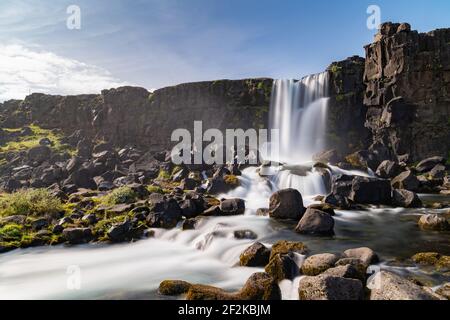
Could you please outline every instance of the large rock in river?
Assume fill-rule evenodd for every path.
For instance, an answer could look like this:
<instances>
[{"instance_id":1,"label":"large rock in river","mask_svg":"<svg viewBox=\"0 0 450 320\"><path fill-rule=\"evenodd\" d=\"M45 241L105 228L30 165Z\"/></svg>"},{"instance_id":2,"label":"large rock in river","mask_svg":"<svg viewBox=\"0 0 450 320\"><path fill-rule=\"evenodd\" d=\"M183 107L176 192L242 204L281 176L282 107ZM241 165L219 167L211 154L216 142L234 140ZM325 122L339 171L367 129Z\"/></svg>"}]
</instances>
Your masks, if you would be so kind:
<instances>
[{"instance_id":1,"label":"large rock in river","mask_svg":"<svg viewBox=\"0 0 450 320\"><path fill-rule=\"evenodd\" d=\"M250 267L262 267L266 266L269 262L270 254L270 250L262 244L258 242L256 242L245 250L240 256L240 265Z\"/></svg>"},{"instance_id":2,"label":"large rock in river","mask_svg":"<svg viewBox=\"0 0 450 320\"><path fill-rule=\"evenodd\" d=\"M299 191L295 189L285 189L276 192L271 196L270 200L269 213L270 217L277 219L288 219L297 220L301 217L305 210L302 197Z\"/></svg>"},{"instance_id":3,"label":"large rock in river","mask_svg":"<svg viewBox=\"0 0 450 320\"><path fill-rule=\"evenodd\" d=\"M334 234L334 219L329 214L319 210L311 208L308 208L303 216L299 222L295 230L297 233L306 234L328 236Z\"/></svg>"},{"instance_id":4,"label":"large rock in river","mask_svg":"<svg viewBox=\"0 0 450 320\"><path fill-rule=\"evenodd\" d=\"M385 204L387 205L391 203L392 195L392 189L389 180L373 179L365 177L358 176L353 179L352 184L352 189L349 198L353 201L357 203L366 204Z\"/></svg>"},{"instance_id":5,"label":"large rock in river","mask_svg":"<svg viewBox=\"0 0 450 320\"><path fill-rule=\"evenodd\" d=\"M421 173L424 173L429 171L433 169L436 165L443 164L445 163L445 159L444 158L439 156L434 156L436 157L431 157L421 161L416 165L416 170Z\"/></svg>"},{"instance_id":6,"label":"large rock in river","mask_svg":"<svg viewBox=\"0 0 450 320\"><path fill-rule=\"evenodd\" d=\"M443 231L450 230L450 225L447 220L446 218L436 214L428 214L421 216L418 223L419 227L424 230L428 230Z\"/></svg>"},{"instance_id":7,"label":"large rock in river","mask_svg":"<svg viewBox=\"0 0 450 320\"><path fill-rule=\"evenodd\" d=\"M416 284L391 272L385 271L381 271L372 276L367 285L370 290L371 288L370 300L436 300L437 298L435 295Z\"/></svg>"},{"instance_id":8,"label":"large rock in river","mask_svg":"<svg viewBox=\"0 0 450 320\"><path fill-rule=\"evenodd\" d=\"M391 182L392 187L396 189L404 189L415 192L419 190L420 185L420 181L418 179L412 172L408 170L403 172L394 178Z\"/></svg>"},{"instance_id":9,"label":"large rock in river","mask_svg":"<svg viewBox=\"0 0 450 320\"><path fill-rule=\"evenodd\" d=\"M302 300L363 300L364 290L361 280L325 275L314 276L316 277L307 276L300 279L299 286L299 299Z\"/></svg>"},{"instance_id":10,"label":"large rock in river","mask_svg":"<svg viewBox=\"0 0 450 320\"><path fill-rule=\"evenodd\" d=\"M312 255L305 260L301 268L302 274L310 276L314 276L318 275L327 270L334 267L335 263L340 259L337 255L328 253L324 253L322 254Z\"/></svg>"},{"instance_id":11,"label":"large rock in river","mask_svg":"<svg viewBox=\"0 0 450 320\"><path fill-rule=\"evenodd\" d=\"M422 207L422 203L420 199L417 194L411 191L406 190L402 189L397 189L393 190L393 205L406 208L417 208Z\"/></svg>"}]
</instances>

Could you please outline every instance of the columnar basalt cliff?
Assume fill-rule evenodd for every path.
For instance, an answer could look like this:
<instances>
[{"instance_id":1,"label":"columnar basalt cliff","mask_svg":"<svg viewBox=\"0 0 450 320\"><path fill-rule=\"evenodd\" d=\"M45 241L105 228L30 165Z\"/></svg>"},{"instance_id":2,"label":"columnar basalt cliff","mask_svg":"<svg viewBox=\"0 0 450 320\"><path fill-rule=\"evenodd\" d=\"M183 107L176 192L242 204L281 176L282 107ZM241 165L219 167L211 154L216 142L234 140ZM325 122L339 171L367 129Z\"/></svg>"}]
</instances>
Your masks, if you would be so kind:
<instances>
[{"instance_id":1,"label":"columnar basalt cliff","mask_svg":"<svg viewBox=\"0 0 450 320\"><path fill-rule=\"evenodd\" d=\"M327 139L329 148L335 148L344 154L364 148L370 143L371 136L369 131L364 125L366 114L366 108L363 103L365 90L366 88L363 82L364 69L365 61L363 57L355 56L342 61L332 63L327 69L330 74L330 95L327 130Z\"/></svg>"},{"instance_id":2,"label":"columnar basalt cliff","mask_svg":"<svg viewBox=\"0 0 450 320\"><path fill-rule=\"evenodd\" d=\"M2 127L16 128L33 123L45 129L61 129L67 136L80 129L84 136L107 141L118 146L135 145L152 150L161 150L171 147L171 132L178 128L193 129L193 121L203 120L203 129L216 128L223 130L227 128L240 128L245 129L267 127L267 123L272 83L272 79L249 79L247 80L222 80L211 82L188 83L161 89L151 93L144 88L128 87L106 90L99 95L57 96L41 94L32 94L23 101L9 101L0 106L3 120Z\"/></svg>"},{"instance_id":3,"label":"columnar basalt cliff","mask_svg":"<svg viewBox=\"0 0 450 320\"><path fill-rule=\"evenodd\" d=\"M411 162L417 161L430 156L438 155L447 157L450 149L450 29L441 29L426 33L412 32L409 24L384 23L381 27L373 43L365 47L366 51L366 57L364 83L367 87L364 102L367 107L367 127L373 132L374 144L372 148L394 159L399 156L408 154Z\"/></svg>"}]
</instances>

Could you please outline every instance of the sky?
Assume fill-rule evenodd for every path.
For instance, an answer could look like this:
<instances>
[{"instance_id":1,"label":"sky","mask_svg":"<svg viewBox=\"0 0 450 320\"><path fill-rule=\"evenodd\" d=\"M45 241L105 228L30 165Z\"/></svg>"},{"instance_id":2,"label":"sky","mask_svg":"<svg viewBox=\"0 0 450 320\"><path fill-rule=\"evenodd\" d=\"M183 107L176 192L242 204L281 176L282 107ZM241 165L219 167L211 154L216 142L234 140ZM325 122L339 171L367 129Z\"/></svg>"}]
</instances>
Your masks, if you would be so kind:
<instances>
[{"instance_id":1,"label":"sky","mask_svg":"<svg viewBox=\"0 0 450 320\"><path fill-rule=\"evenodd\" d=\"M330 63L354 55L364 55L363 46L371 42L376 31L367 27L368 5L377 5L380 9L381 21L409 22L414 30L425 32L438 28L450 27L450 0L314 0L57 0L0 0L0 100L21 99L33 92L60 94L98 93L103 89L127 85L140 86L152 90L166 86L187 82L222 79L237 79L259 77L284 78L300 78L305 75L323 71ZM66 20L71 17L66 8L75 4L80 10L80 29L68 29Z\"/></svg>"}]
</instances>

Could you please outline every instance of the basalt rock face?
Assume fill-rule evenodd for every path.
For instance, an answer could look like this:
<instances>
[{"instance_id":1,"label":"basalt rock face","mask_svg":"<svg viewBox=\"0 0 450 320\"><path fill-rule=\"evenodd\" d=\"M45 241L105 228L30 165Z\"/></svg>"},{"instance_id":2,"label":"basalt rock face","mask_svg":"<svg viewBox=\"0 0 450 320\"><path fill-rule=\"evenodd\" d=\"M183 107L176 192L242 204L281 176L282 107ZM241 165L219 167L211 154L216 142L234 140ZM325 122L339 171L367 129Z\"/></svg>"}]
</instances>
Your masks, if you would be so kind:
<instances>
[{"instance_id":1,"label":"basalt rock face","mask_svg":"<svg viewBox=\"0 0 450 320\"><path fill-rule=\"evenodd\" d=\"M394 159L400 155L409 154L409 161L413 162L432 156L439 155L447 157L450 149L450 29L440 29L427 33L413 32L408 24L385 23L381 27L373 43L365 47L366 53L364 80L366 87L364 103L367 107L367 119L366 126L372 131L375 149L383 148L390 151L388 156Z\"/></svg>"},{"instance_id":2,"label":"basalt rock face","mask_svg":"<svg viewBox=\"0 0 450 320\"><path fill-rule=\"evenodd\" d=\"M338 150L344 154L350 153L364 148L370 144L371 137L370 132L364 125L366 114L366 108L363 103L366 88L363 82L365 59L358 56L354 56L342 61L332 63L327 69L330 76L330 92L329 109L327 123L327 141L330 147Z\"/></svg>"},{"instance_id":3,"label":"basalt rock face","mask_svg":"<svg viewBox=\"0 0 450 320\"><path fill-rule=\"evenodd\" d=\"M123 87L115 89L105 90L99 95L57 96L41 94L32 94L21 101L10 101L0 104L0 120L3 127L18 127L32 123L47 129L62 129L67 136L78 130L82 130L84 136L104 140L118 146L130 144L148 148L152 150L161 150L171 147L171 135L174 129L184 128L193 133L193 123L197 120L203 121L203 129L216 128L221 130L239 128L243 129L267 127L267 123L272 83L272 79L250 79L246 80L224 80L209 82L188 83L161 89L151 93L142 88L132 87Z\"/></svg>"}]
</instances>

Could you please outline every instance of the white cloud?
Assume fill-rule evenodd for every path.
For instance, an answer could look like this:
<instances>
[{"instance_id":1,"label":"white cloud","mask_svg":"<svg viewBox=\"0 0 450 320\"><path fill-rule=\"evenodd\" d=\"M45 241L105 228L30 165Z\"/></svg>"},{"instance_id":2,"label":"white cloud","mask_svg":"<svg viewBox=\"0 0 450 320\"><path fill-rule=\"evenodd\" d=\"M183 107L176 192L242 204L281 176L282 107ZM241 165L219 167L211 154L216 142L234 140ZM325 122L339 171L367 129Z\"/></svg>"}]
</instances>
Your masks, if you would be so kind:
<instances>
[{"instance_id":1,"label":"white cloud","mask_svg":"<svg viewBox=\"0 0 450 320\"><path fill-rule=\"evenodd\" d=\"M27 95L34 92L67 95L75 94L98 93L103 89L107 89L126 85L130 85L113 77L108 71L101 68L57 55L53 53L41 50L35 47L27 47L21 44L10 44L8 45L0 45L0 101L4 101L10 99L22 99Z\"/></svg>"}]
</instances>

